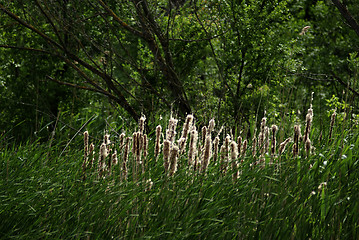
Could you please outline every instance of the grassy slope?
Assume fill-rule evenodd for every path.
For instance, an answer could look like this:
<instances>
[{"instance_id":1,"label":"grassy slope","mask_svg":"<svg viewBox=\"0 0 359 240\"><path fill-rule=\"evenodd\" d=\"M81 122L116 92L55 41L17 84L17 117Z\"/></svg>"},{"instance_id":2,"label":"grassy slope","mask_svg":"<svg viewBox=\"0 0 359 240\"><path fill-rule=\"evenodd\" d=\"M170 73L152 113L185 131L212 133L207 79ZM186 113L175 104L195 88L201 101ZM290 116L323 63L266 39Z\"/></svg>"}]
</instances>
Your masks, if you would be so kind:
<instances>
[{"instance_id":1,"label":"grassy slope","mask_svg":"<svg viewBox=\"0 0 359 240\"><path fill-rule=\"evenodd\" d=\"M157 164L150 155L149 168L144 177L153 179L152 190L144 191L148 186L141 181L121 183L119 179L119 169L115 169L111 176L99 181L95 173L82 182L82 151L71 149L60 157L55 151L48 159L47 145L37 144L28 144L12 150L2 150L0 154L0 239L83 239L87 237L91 239L190 239L291 239L354 239L358 237L359 216L359 187L358 154L359 146L358 133L346 132L344 136L344 147L340 147L343 134L330 143L314 144L317 149L309 159L302 158L292 159L289 145L286 153L281 160L281 167L269 166L262 168L258 166L251 167L252 157L248 156L240 167L241 175L238 181L233 183L231 175L221 176L216 165L210 165L207 175L190 175L185 167L180 167L173 178L164 177L161 160ZM323 181L328 184L321 191L317 188ZM178 160L184 165L186 158Z\"/></svg>"}]
</instances>

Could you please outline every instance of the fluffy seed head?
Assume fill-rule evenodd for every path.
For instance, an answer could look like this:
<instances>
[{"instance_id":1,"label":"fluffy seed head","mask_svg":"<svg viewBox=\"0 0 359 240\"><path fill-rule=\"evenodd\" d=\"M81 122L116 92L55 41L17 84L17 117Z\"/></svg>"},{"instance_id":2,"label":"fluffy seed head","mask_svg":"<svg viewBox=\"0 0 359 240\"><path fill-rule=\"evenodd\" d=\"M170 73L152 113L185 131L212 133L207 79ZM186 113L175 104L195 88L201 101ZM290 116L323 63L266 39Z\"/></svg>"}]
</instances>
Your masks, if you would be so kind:
<instances>
[{"instance_id":1,"label":"fluffy seed head","mask_svg":"<svg viewBox=\"0 0 359 240\"><path fill-rule=\"evenodd\" d=\"M168 172L169 168L169 164L170 148L171 142L169 140L165 140L163 144L163 154L164 168L166 173Z\"/></svg>"},{"instance_id":2,"label":"fluffy seed head","mask_svg":"<svg viewBox=\"0 0 359 240\"><path fill-rule=\"evenodd\" d=\"M215 120L212 118L209 122L209 124L208 129L209 133L213 132L215 127Z\"/></svg>"},{"instance_id":3,"label":"fluffy seed head","mask_svg":"<svg viewBox=\"0 0 359 240\"><path fill-rule=\"evenodd\" d=\"M281 155L284 151L286 147L287 144L291 141L293 140L291 138L287 138L284 142L281 143L279 147L278 154Z\"/></svg>"},{"instance_id":4,"label":"fluffy seed head","mask_svg":"<svg viewBox=\"0 0 359 240\"><path fill-rule=\"evenodd\" d=\"M241 155L242 139L242 138L243 137L239 136L237 138L237 147L238 155Z\"/></svg>"},{"instance_id":5,"label":"fluffy seed head","mask_svg":"<svg viewBox=\"0 0 359 240\"><path fill-rule=\"evenodd\" d=\"M214 139L213 146L214 144L213 149L213 161L216 162L217 160L219 149L219 140L220 140L218 136Z\"/></svg>"},{"instance_id":6,"label":"fluffy seed head","mask_svg":"<svg viewBox=\"0 0 359 240\"><path fill-rule=\"evenodd\" d=\"M160 151L160 142L162 131L162 129L161 125L158 125L156 128L156 138L155 147L155 151L154 151L156 159L157 159L158 156Z\"/></svg>"},{"instance_id":7,"label":"fluffy seed head","mask_svg":"<svg viewBox=\"0 0 359 240\"><path fill-rule=\"evenodd\" d=\"M308 137L305 143L305 149L307 156L309 156L311 152L311 142L309 138Z\"/></svg>"},{"instance_id":8,"label":"fluffy seed head","mask_svg":"<svg viewBox=\"0 0 359 240\"><path fill-rule=\"evenodd\" d=\"M198 133L195 127L191 130L190 135L189 151L188 154L188 163L190 166L193 165L194 161L195 158L197 153L197 149Z\"/></svg>"},{"instance_id":9,"label":"fluffy seed head","mask_svg":"<svg viewBox=\"0 0 359 240\"><path fill-rule=\"evenodd\" d=\"M271 146L271 155L274 156L276 152L276 135L278 130L278 126L274 125L272 125L271 129L272 133Z\"/></svg>"},{"instance_id":10,"label":"fluffy seed head","mask_svg":"<svg viewBox=\"0 0 359 240\"><path fill-rule=\"evenodd\" d=\"M173 118L172 116L169 121L168 127L166 131L166 140L171 141L169 142L173 143L176 135L176 129L178 121L178 120Z\"/></svg>"},{"instance_id":11,"label":"fluffy seed head","mask_svg":"<svg viewBox=\"0 0 359 240\"><path fill-rule=\"evenodd\" d=\"M246 138L243 142L243 144L241 156L244 158L246 154L247 146L247 142Z\"/></svg>"},{"instance_id":12,"label":"fluffy seed head","mask_svg":"<svg viewBox=\"0 0 359 240\"><path fill-rule=\"evenodd\" d=\"M148 154L148 141L147 134L144 134L143 137L143 154L144 158L146 158Z\"/></svg>"},{"instance_id":13,"label":"fluffy seed head","mask_svg":"<svg viewBox=\"0 0 359 240\"><path fill-rule=\"evenodd\" d=\"M170 167L169 176L173 176L173 175L177 170L177 161L179 149L177 146L173 146L170 151Z\"/></svg>"},{"instance_id":14,"label":"fluffy seed head","mask_svg":"<svg viewBox=\"0 0 359 240\"><path fill-rule=\"evenodd\" d=\"M205 141L204 152L202 162L202 172L204 172L206 171L209 164L212 153L212 143L210 135L208 136L207 136Z\"/></svg>"},{"instance_id":15,"label":"fluffy seed head","mask_svg":"<svg viewBox=\"0 0 359 240\"><path fill-rule=\"evenodd\" d=\"M139 131L142 135L144 132L146 118L143 114L139 120Z\"/></svg>"}]
</instances>

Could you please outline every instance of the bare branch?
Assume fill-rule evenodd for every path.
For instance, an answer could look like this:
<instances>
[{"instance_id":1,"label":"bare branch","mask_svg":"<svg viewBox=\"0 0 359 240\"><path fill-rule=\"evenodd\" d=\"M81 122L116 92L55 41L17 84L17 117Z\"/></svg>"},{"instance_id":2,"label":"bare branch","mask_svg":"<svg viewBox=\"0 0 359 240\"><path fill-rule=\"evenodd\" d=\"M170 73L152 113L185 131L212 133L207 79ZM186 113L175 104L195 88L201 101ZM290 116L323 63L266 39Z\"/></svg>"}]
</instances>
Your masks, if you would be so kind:
<instances>
[{"instance_id":1,"label":"bare branch","mask_svg":"<svg viewBox=\"0 0 359 240\"><path fill-rule=\"evenodd\" d=\"M350 13L344 4L339 0L332 0L333 3L337 8L341 14L345 19L347 22L356 33L359 37L359 25L354 18Z\"/></svg>"}]
</instances>

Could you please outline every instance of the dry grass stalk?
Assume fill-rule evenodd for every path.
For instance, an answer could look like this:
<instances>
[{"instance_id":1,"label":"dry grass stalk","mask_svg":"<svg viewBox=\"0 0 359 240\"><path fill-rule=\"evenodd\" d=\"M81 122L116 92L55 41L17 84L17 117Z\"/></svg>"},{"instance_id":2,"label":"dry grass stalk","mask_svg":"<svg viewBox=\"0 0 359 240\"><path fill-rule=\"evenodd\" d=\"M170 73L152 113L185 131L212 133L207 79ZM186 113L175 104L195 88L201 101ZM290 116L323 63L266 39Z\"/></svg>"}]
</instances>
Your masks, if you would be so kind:
<instances>
[{"instance_id":1,"label":"dry grass stalk","mask_svg":"<svg viewBox=\"0 0 359 240\"><path fill-rule=\"evenodd\" d=\"M237 161L238 153L238 146L236 142L234 141L232 141L230 145L230 151L231 161L231 165L233 172L233 179L235 182L238 178L238 165Z\"/></svg>"},{"instance_id":2,"label":"dry grass stalk","mask_svg":"<svg viewBox=\"0 0 359 240\"><path fill-rule=\"evenodd\" d=\"M145 173L146 161L145 163L146 159L146 158L148 154L148 141L147 134L143 134L141 137L142 147L140 153L140 158L139 163L141 167L142 171L142 175L143 174ZM143 158L141 158L141 155L143 155Z\"/></svg>"},{"instance_id":3,"label":"dry grass stalk","mask_svg":"<svg viewBox=\"0 0 359 240\"><path fill-rule=\"evenodd\" d=\"M99 176L102 177L103 177L105 168L106 167L105 160L106 162L106 158L108 154L108 152L106 144L103 142L100 147L100 151L98 165Z\"/></svg>"},{"instance_id":4,"label":"dry grass stalk","mask_svg":"<svg viewBox=\"0 0 359 240\"><path fill-rule=\"evenodd\" d=\"M83 172L83 177L85 180L86 176L86 168L88 164L88 160L89 150L88 142L89 136L88 131L85 131L84 134L84 157L82 166Z\"/></svg>"},{"instance_id":5,"label":"dry grass stalk","mask_svg":"<svg viewBox=\"0 0 359 240\"><path fill-rule=\"evenodd\" d=\"M295 125L294 128L294 133L293 142L294 140L293 149L293 157L297 157L299 153L299 144L300 134L301 136L300 131L300 125Z\"/></svg>"},{"instance_id":6,"label":"dry grass stalk","mask_svg":"<svg viewBox=\"0 0 359 240\"><path fill-rule=\"evenodd\" d=\"M124 152L123 156L122 171L122 180L125 181L127 180L128 173L127 164L129 155L130 147L131 138L129 137L127 137L125 141Z\"/></svg>"},{"instance_id":7,"label":"dry grass stalk","mask_svg":"<svg viewBox=\"0 0 359 240\"><path fill-rule=\"evenodd\" d=\"M335 122L336 116L336 108L331 116L330 128L329 135L329 142L333 141L332 140L332 136Z\"/></svg>"},{"instance_id":8,"label":"dry grass stalk","mask_svg":"<svg viewBox=\"0 0 359 240\"><path fill-rule=\"evenodd\" d=\"M255 161L257 152L256 148L257 144L257 139L255 135L254 134L252 141L252 155Z\"/></svg>"},{"instance_id":9,"label":"dry grass stalk","mask_svg":"<svg viewBox=\"0 0 359 240\"><path fill-rule=\"evenodd\" d=\"M161 125L158 125L156 128L156 135L155 148L154 152L156 160L157 161L158 156L160 152L161 145L160 143L162 131L162 129Z\"/></svg>"},{"instance_id":10,"label":"dry grass stalk","mask_svg":"<svg viewBox=\"0 0 359 240\"><path fill-rule=\"evenodd\" d=\"M210 135L214 130L215 126L215 120L212 118L209 122L208 129L207 129Z\"/></svg>"},{"instance_id":11,"label":"dry grass stalk","mask_svg":"<svg viewBox=\"0 0 359 240\"><path fill-rule=\"evenodd\" d=\"M92 154L88 156L92 158L89 159L91 159L88 165L90 169L91 167L92 169L95 159L94 161L95 155L94 145L95 144L91 143L89 149L89 154Z\"/></svg>"},{"instance_id":12,"label":"dry grass stalk","mask_svg":"<svg viewBox=\"0 0 359 240\"><path fill-rule=\"evenodd\" d=\"M210 160L212 153L212 142L210 134L206 137L205 143L203 157L201 163L201 169L202 173L206 172L207 169L210 162Z\"/></svg>"},{"instance_id":13,"label":"dry grass stalk","mask_svg":"<svg viewBox=\"0 0 359 240\"><path fill-rule=\"evenodd\" d=\"M144 134L145 124L146 118L143 114L139 120L139 132L142 134Z\"/></svg>"},{"instance_id":14,"label":"dry grass stalk","mask_svg":"<svg viewBox=\"0 0 359 240\"><path fill-rule=\"evenodd\" d=\"M143 157L146 158L148 154L148 139L147 134L144 134L142 140L143 138Z\"/></svg>"},{"instance_id":15,"label":"dry grass stalk","mask_svg":"<svg viewBox=\"0 0 359 240\"><path fill-rule=\"evenodd\" d=\"M117 150L114 150L114 152L111 156L111 166L114 166L118 164ZM111 173L111 169L109 169L109 174Z\"/></svg>"},{"instance_id":16,"label":"dry grass stalk","mask_svg":"<svg viewBox=\"0 0 359 240\"><path fill-rule=\"evenodd\" d=\"M170 149L171 143L170 141L166 139L163 143L163 161L165 173L168 173L170 164L169 160L170 154Z\"/></svg>"},{"instance_id":17,"label":"dry grass stalk","mask_svg":"<svg viewBox=\"0 0 359 240\"><path fill-rule=\"evenodd\" d=\"M183 126L183 127L180 140L179 141L179 148L181 153L183 153L186 147L186 146L188 135L189 132L192 127L193 121L194 118L192 114L188 115L187 116L185 122Z\"/></svg>"},{"instance_id":18,"label":"dry grass stalk","mask_svg":"<svg viewBox=\"0 0 359 240\"><path fill-rule=\"evenodd\" d=\"M202 129L201 133L202 131L202 138L201 138L203 145L204 146L207 134L207 126L203 126Z\"/></svg>"},{"instance_id":19,"label":"dry grass stalk","mask_svg":"<svg viewBox=\"0 0 359 240\"><path fill-rule=\"evenodd\" d=\"M124 147L125 137L126 139L125 133L121 133L119 137L119 151L121 152Z\"/></svg>"},{"instance_id":20,"label":"dry grass stalk","mask_svg":"<svg viewBox=\"0 0 359 240\"><path fill-rule=\"evenodd\" d=\"M266 117L263 117L261 121L260 132L258 136L258 146L261 157L262 156L264 155L265 147L266 130Z\"/></svg>"},{"instance_id":21,"label":"dry grass stalk","mask_svg":"<svg viewBox=\"0 0 359 240\"><path fill-rule=\"evenodd\" d=\"M305 149L307 157L309 157L309 156L311 153L311 142L309 138L308 137L305 143Z\"/></svg>"},{"instance_id":22,"label":"dry grass stalk","mask_svg":"<svg viewBox=\"0 0 359 240\"><path fill-rule=\"evenodd\" d=\"M172 143L174 142L176 134L176 129L178 121L178 120L173 118L172 116L169 121L168 127L166 131L166 140L170 141Z\"/></svg>"},{"instance_id":23,"label":"dry grass stalk","mask_svg":"<svg viewBox=\"0 0 359 240\"><path fill-rule=\"evenodd\" d=\"M188 165L191 166L194 164L194 161L196 157L197 153L197 149L198 133L196 129L196 127L194 127L190 132L190 141L189 145L188 160Z\"/></svg>"},{"instance_id":24,"label":"dry grass stalk","mask_svg":"<svg viewBox=\"0 0 359 240\"><path fill-rule=\"evenodd\" d=\"M177 162L179 149L178 147L174 145L174 147L173 145L170 151L170 165L169 176L173 176L174 174L177 170Z\"/></svg>"},{"instance_id":25,"label":"dry grass stalk","mask_svg":"<svg viewBox=\"0 0 359 240\"><path fill-rule=\"evenodd\" d=\"M226 148L224 144L223 144L220 149L220 173L221 171L222 175L225 175L226 174L228 162L227 161L228 157L228 153L226 152Z\"/></svg>"},{"instance_id":26,"label":"dry grass stalk","mask_svg":"<svg viewBox=\"0 0 359 240\"><path fill-rule=\"evenodd\" d=\"M266 125L265 130L265 137L264 148L263 155L267 153L268 153L268 151L270 143L269 138L270 140L269 133L269 129Z\"/></svg>"},{"instance_id":27,"label":"dry grass stalk","mask_svg":"<svg viewBox=\"0 0 359 240\"><path fill-rule=\"evenodd\" d=\"M219 140L220 140L218 136L217 135L213 142L213 161L216 162L218 157L219 147Z\"/></svg>"},{"instance_id":28,"label":"dry grass stalk","mask_svg":"<svg viewBox=\"0 0 359 240\"><path fill-rule=\"evenodd\" d=\"M287 145L291 140L292 142L292 139L290 138L288 138L280 144L278 152L279 156L280 154L281 156L284 151Z\"/></svg>"},{"instance_id":29,"label":"dry grass stalk","mask_svg":"<svg viewBox=\"0 0 359 240\"><path fill-rule=\"evenodd\" d=\"M239 156L238 157L242 156L241 155L242 140L242 138L243 137L239 136L237 138L237 151Z\"/></svg>"},{"instance_id":30,"label":"dry grass stalk","mask_svg":"<svg viewBox=\"0 0 359 240\"><path fill-rule=\"evenodd\" d=\"M245 139L243 142L242 152L241 153L242 160L243 162L246 155L246 153L248 141Z\"/></svg>"},{"instance_id":31,"label":"dry grass stalk","mask_svg":"<svg viewBox=\"0 0 359 240\"><path fill-rule=\"evenodd\" d=\"M271 130L272 134L271 137L272 135L271 142L271 156L274 157L276 153L276 135L278 130L278 126L274 125L272 125Z\"/></svg>"},{"instance_id":32,"label":"dry grass stalk","mask_svg":"<svg viewBox=\"0 0 359 240\"><path fill-rule=\"evenodd\" d=\"M304 137L304 143L306 142L309 137L312 123L313 117L313 109L310 107L308 110L308 112L306 116L306 125Z\"/></svg>"}]
</instances>

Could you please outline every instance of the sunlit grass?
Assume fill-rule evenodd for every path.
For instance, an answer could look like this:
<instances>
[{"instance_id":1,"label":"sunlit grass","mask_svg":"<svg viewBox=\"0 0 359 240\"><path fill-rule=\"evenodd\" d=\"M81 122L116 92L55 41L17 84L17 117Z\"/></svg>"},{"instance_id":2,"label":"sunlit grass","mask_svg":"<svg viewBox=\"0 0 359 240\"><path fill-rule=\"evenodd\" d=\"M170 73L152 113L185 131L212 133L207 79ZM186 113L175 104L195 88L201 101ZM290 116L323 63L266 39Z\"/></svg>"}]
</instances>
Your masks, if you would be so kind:
<instances>
[{"instance_id":1,"label":"sunlit grass","mask_svg":"<svg viewBox=\"0 0 359 240\"><path fill-rule=\"evenodd\" d=\"M232 169L230 162L225 174L220 163L220 155L216 162L212 159L205 171L188 164L188 149L177 156L177 170L171 177L164 169L162 152L155 158L155 133L149 133L148 155L141 158L145 167L143 173L140 166L133 165L136 158L131 145L128 161L128 180L122 178L123 149L119 146L119 136L114 136L112 148L118 151L118 163L109 169L107 164L111 154L106 155L103 175L99 176L98 161L99 157L96 153L93 168L87 167L85 180L82 166L84 158L83 141L79 136L71 145L70 149L60 156L63 146L52 145L50 155L48 144L33 143L2 150L0 154L0 239L220 239L354 239L358 237L359 216L358 199L359 192L358 151L359 147L358 132L355 128L335 131L331 140L321 139L313 125L311 137L311 142L315 148L309 156L301 141L298 156L293 157L293 142L289 143L282 155L271 156L270 152L262 154L260 146L253 156L250 138L246 155L238 156L238 169ZM203 145L201 132L199 133L198 149ZM211 135L212 141L220 131L219 127ZM95 151L99 152L100 143L96 143ZM239 172L238 178L234 181L233 174ZM226 142L222 133L220 144ZM197 159L201 162L202 155L197 153ZM182 135L178 127L177 139ZM161 143L166 136L163 132ZM132 129L124 129L129 134Z\"/></svg>"}]
</instances>

